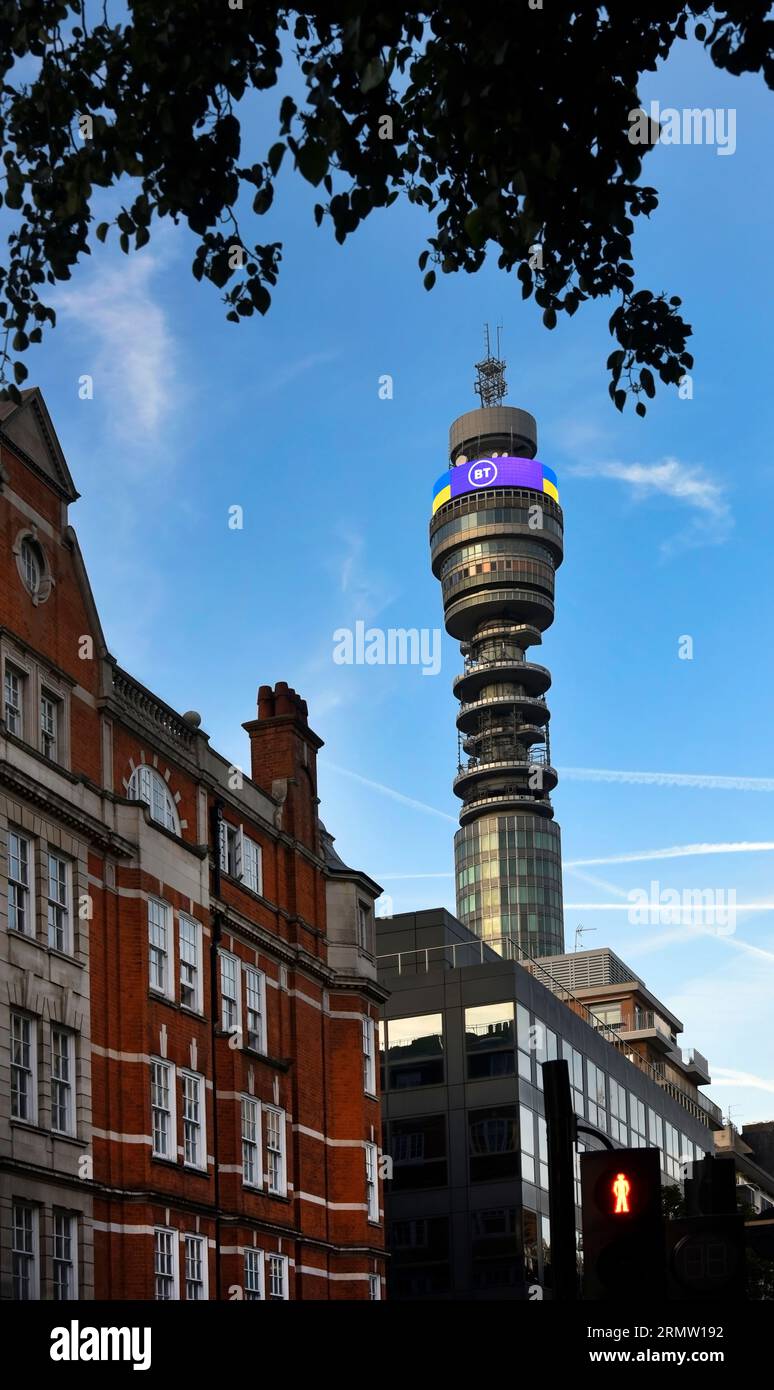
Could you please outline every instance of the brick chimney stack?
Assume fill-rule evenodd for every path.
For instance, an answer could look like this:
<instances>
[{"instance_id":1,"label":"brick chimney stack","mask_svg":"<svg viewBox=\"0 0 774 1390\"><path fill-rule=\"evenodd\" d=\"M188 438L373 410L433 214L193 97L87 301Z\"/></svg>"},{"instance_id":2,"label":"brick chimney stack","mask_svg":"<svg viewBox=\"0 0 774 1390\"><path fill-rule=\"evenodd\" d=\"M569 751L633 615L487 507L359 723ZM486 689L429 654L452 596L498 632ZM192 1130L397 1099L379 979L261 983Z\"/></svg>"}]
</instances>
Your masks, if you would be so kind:
<instances>
[{"instance_id":1,"label":"brick chimney stack","mask_svg":"<svg viewBox=\"0 0 774 1390\"><path fill-rule=\"evenodd\" d=\"M309 728L307 703L285 682L278 682L274 690L266 684L258 689L257 718L244 724L251 742L251 775L254 782L268 794L282 802L280 825L283 830L314 851L318 850L318 808L316 755L324 742Z\"/></svg>"}]
</instances>

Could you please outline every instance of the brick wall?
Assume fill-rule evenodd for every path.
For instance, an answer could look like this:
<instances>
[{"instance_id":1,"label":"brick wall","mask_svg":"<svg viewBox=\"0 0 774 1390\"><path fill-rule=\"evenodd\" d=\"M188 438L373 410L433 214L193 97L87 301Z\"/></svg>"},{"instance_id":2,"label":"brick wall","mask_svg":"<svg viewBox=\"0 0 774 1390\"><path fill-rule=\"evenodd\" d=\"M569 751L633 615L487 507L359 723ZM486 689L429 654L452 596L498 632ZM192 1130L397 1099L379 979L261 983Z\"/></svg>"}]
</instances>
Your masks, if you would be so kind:
<instances>
[{"instance_id":1,"label":"brick wall","mask_svg":"<svg viewBox=\"0 0 774 1390\"><path fill-rule=\"evenodd\" d=\"M234 1298L245 1295L245 1251L259 1251L267 1297L284 1270L289 1298L369 1298L373 1276L383 1276L383 1223L366 1212L365 1145L381 1143L378 1100L363 1093L363 1016L377 1020L380 995L373 969L338 971L328 962L327 872L318 825L316 755L321 742L308 726L306 704L286 685L260 687L256 717L244 724L250 739L251 777L232 788L227 763L210 750L206 737L124 674L116 683L66 509L75 494L45 434L36 434L41 416L34 393L25 397L24 451L0 436L0 640L37 670L53 669L61 685L65 718L60 765L40 756L35 710L22 738L3 737L5 763L25 779L14 814L42 833L33 800L48 799L51 840L65 835L63 819L79 818L67 841L89 909L77 932L78 958L54 972L44 948L34 967L53 992L68 990L68 970L78 973L87 1016L80 1036L79 1147L89 1159L71 1204L79 1215L86 1297L127 1299L155 1297L154 1232L172 1230L178 1270L177 1296L185 1297L185 1237L206 1253L206 1297ZM24 586L11 548L23 529L33 527L54 581L44 601L34 604ZM257 892L230 866L220 869L217 817L260 850L262 881ZM154 1058L174 1081L166 1158L154 1152L151 1077ZM186 1163L182 1072L200 1078L200 1168ZM198 1000L187 1008L181 987L181 924L198 924ZM239 962L240 1033L225 1029L220 981L223 952ZM259 1117L260 1183L245 1182L242 1140L242 1098ZM166 826L133 795L132 773L143 766L157 779L158 796L172 798ZM259 1048L248 1035L248 973L265 977L265 1035ZM150 973L149 906L163 924L165 988L155 988ZM0 1212L24 1174L8 1174L7 1117L0 1112ZM280 1192L269 1191L270 1144L278 1124L284 1136L285 1182ZM0 1003L0 1073L8 1073L7 1005ZM42 1222L59 1194L41 1196ZM15 952L29 950L24 942L6 941ZM26 1132L13 1141L23 1154ZM6 1270L1 1293L11 1294Z\"/></svg>"}]
</instances>

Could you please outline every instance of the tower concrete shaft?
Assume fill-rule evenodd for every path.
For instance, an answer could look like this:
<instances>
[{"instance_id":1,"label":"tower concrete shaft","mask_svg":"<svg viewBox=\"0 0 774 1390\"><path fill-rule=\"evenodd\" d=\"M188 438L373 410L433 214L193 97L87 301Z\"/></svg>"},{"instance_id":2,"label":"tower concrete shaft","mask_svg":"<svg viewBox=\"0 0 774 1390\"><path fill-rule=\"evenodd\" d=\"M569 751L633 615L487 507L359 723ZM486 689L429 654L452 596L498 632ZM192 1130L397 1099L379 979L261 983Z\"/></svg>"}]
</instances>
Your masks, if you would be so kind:
<instances>
[{"instance_id":1,"label":"tower concrete shaft","mask_svg":"<svg viewBox=\"0 0 774 1390\"><path fill-rule=\"evenodd\" d=\"M460 644L465 669L455 680L459 755L454 790L461 800L460 829L455 836L456 915L469 929L493 944L509 938L534 957L564 951L560 832L549 797L558 780L550 758L549 711L545 697L552 681L548 670L526 656L553 621L555 572L563 559L563 519L554 472L537 460L537 426L528 412L499 405L471 410L454 421L450 431L450 468L435 485L430 535L432 570L441 583L446 629Z\"/></svg>"}]
</instances>

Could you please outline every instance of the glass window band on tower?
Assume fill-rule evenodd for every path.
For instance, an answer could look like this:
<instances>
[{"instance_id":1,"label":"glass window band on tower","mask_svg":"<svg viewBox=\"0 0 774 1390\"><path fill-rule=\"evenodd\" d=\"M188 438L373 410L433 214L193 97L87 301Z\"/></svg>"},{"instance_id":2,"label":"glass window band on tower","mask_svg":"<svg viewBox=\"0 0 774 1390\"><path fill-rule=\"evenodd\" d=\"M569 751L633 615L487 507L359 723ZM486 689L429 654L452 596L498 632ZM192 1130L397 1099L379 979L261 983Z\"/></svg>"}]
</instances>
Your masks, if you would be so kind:
<instances>
[{"instance_id":1,"label":"glass window band on tower","mask_svg":"<svg viewBox=\"0 0 774 1390\"><path fill-rule=\"evenodd\" d=\"M458 711L459 763L454 788L462 803L455 845L457 916L472 932L496 946L508 938L532 957L561 953L564 949L560 830L554 821L550 795L558 779L550 760L549 712L544 696L551 683L550 673L526 655L554 620L554 574L563 556L563 521L554 474L537 460L537 425L529 413L497 404L465 413L450 427L450 484L436 493L430 532L433 570L441 582L446 630L460 642L465 671L454 682Z\"/></svg>"},{"instance_id":2,"label":"glass window band on tower","mask_svg":"<svg viewBox=\"0 0 774 1390\"><path fill-rule=\"evenodd\" d=\"M564 949L560 830L558 825L533 815L482 816L462 827L455 836L457 916L470 931L494 944L502 938L512 938L532 957L561 953Z\"/></svg>"}]
</instances>

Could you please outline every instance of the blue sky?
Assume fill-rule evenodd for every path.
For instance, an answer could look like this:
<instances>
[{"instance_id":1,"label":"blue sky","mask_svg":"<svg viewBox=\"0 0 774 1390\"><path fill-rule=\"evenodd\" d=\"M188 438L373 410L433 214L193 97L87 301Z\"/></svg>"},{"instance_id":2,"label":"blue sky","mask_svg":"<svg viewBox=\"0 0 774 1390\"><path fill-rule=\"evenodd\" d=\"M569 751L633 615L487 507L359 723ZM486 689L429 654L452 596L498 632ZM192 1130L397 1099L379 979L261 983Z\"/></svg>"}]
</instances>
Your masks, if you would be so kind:
<instances>
[{"instance_id":1,"label":"blue sky","mask_svg":"<svg viewBox=\"0 0 774 1390\"><path fill-rule=\"evenodd\" d=\"M761 80L719 75L699 49L683 47L641 92L664 106L735 107L737 152L721 157L712 146L661 146L646 161L646 178L658 187L662 205L636 239L638 284L682 295L696 360L692 401L661 390L644 421L614 411L607 395L608 304L588 307L551 333L494 263L475 277L444 277L428 295L415 264L430 227L423 213L401 205L371 219L343 249L311 222L315 191L284 170L275 207L256 234L286 243L280 283L268 318L228 325L216 290L196 285L190 274L193 241L184 230L162 229L143 253L126 260L108 242L56 295L60 325L29 358L30 376L43 390L83 499L72 510L110 647L121 664L178 709L198 708L214 745L238 763L248 758L241 722L254 716L256 686L285 679L308 699L312 726L326 739L320 765L321 810L343 856L382 882L396 911L453 903L456 741L451 680L462 665L457 646L444 634L442 671L433 679L412 666L340 666L332 661L334 631L342 626L441 627L440 590L429 569L427 534L432 484L446 466L448 424L477 403L471 388L485 321L503 320L510 403L532 411L539 423L539 457L559 474L567 554L557 582L557 619L537 657L552 669L552 759L563 774L553 802L563 831L567 945L583 923L586 946L611 945L684 1020L684 1042L709 1056L715 1080L709 1092L739 1124L774 1117L774 914L765 908L740 911L732 934L671 925L636 926L627 921L628 893L634 889L735 890L739 904L774 904L771 849L675 854L676 847L768 844L774 800L770 552L772 399L770 376L771 107ZM94 400L78 400L78 377L94 376ZM244 529L229 529L229 507L244 507ZM379 399L379 377L393 376L393 400ZM679 638L693 638L693 660L679 660ZM680 783L685 773L704 777L700 787Z\"/></svg>"}]
</instances>

